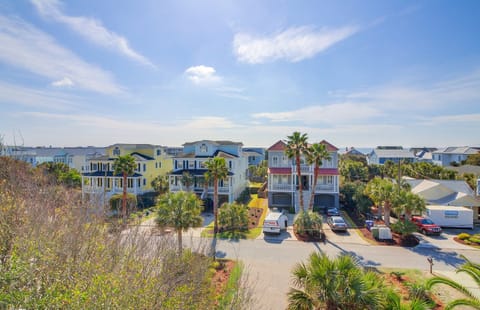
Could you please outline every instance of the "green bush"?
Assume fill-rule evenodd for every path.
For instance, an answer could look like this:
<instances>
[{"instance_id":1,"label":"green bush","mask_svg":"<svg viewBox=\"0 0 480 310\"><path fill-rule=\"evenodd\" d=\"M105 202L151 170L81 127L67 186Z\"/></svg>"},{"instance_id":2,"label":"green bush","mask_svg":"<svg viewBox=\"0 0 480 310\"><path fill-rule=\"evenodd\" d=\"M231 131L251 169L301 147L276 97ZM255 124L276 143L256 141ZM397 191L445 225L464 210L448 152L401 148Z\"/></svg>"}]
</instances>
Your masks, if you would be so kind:
<instances>
[{"instance_id":1,"label":"green bush","mask_svg":"<svg viewBox=\"0 0 480 310\"><path fill-rule=\"evenodd\" d=\"M480 244L480 238L478 237L473 236L468 239L468 241L472 242L470 243L475 243Z\"/></svg>"},{"instance_id":2,"label":"green bush","mask_svg":"<svg viewBox=\"0 0 480 310\"><path fill-rule=\"evenodd\" d=\"M470 234L466 233L462 233L458 234L457 238L461 240L469 239L471 236Z\"/></svg>"},{"instance_id":3,"label":"green bush","mask_svg":"<svg viewBox=\"0 0 480 310\"><path fill-rule=\"evenodd\" d=\"M295 219L294 224L296 228L297 233L302 234L312 234L318 232L322 230L322 220L318 213L310 211L307 212L301 211Z\"/></svg>"}]
</instances>

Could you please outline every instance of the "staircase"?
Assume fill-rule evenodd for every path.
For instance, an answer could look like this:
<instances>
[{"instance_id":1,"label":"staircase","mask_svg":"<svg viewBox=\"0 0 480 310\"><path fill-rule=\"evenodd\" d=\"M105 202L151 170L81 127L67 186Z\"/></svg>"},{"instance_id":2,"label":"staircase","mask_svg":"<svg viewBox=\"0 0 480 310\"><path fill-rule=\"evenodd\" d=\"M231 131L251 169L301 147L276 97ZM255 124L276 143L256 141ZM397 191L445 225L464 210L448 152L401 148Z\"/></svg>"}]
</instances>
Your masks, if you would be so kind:
<instances>
[{"instance_id":1,"label":"staircase","mask_svg":"<svg viewBox=\"0 0 480 310\"><path fill-rule=\"evenodd\" d=\"M308 210L308 207L310 199L311 192L307 190L306 192L304 189L303 194L303 200L304 206L303 206L305 210ZM301 209L300 204L299 194L298 190L295 194L295 211L296 213L300 212Z\"/></svg>"}]
</instances>

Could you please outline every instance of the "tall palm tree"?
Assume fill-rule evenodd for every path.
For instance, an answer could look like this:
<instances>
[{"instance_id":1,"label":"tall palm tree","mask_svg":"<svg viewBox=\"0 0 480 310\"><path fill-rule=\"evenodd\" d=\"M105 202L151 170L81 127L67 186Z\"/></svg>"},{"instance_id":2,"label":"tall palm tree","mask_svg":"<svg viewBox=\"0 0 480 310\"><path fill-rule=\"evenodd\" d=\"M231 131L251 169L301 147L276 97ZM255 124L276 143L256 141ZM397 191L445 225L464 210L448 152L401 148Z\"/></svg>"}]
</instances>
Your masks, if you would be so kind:
<instances>
[{"instance_id":1,"label":"tall palm tree","mask_svg":"<svg viewBox=\"0 0 480 310\"><path fill-rule=\"evenodd\" d=\"M136 166L134 157L129 154L128 155L120 156L115 159L113 167L114 167L114 174L117 175L121 174L123 178L123 184L122 182L123 187L122 206L122 212L123 222L126 223L127 209L126 205L127 201L127 177L133 174L135 170Z\"/></svg>"},{"instance_id":2,"label":"tall palm tree","mask_svg":"<svg viewBox=\"0 0 480 310\"><path fill-rule=\"evenodd\" d=\"M404 213L406 218L410 219L413 212L417 212L420 213L426 209L426 204L423 198L409 191L401 189L397 194L395 194L392 200L392 207L398 215Z\"/></svg>"},{"instance_id":3,"label":"tall palm tree","mask_svg":"<svg viewBox=\"0 0 480 310\"><path fill-rule=\"evenodd\" d=\"M191 227L198 227L203 223L203 219L200 215L203 209L202 202L196 195L195 193L182 191L174 193L170 192L162 196L159 200L157 207L157 215L156 222L159 227L173 227L177 234L178 252L181 253L183 248L182 243L182 231L186 231Z\"/></svg>"},{"instance_id":4,"label":"tall palm tree","mask_svg":"<svg viewBox=\"0 0 480 310\"><path fill-rule=\"evenodd\" d=\"M184 171L181 178L181 183L186 187L186 191L190 191L190 187L193 185L194 181L194 176L187 171Z\"/></svg>"},{"instance_id":5,"label":"tall palm tree","mask_svg":"<svg viewBox=\"0 0 480 310\"><path fill-rule=\"evenodd\" d=\"M393 183L387 179L383 179L376 177L368 182L365 189L365 193L375 204L379 209L383 206L384 210L384 223L389 227L390 223L391 203L394 198L395 192Z\"/></svg>"},{"instance_id":6,"label":"tall palm tree","mask_svg":"<svg viewBox=\"0 0 480 310\"><path fill-rule=\"evenodd\" d=\"M213 179L214 191L213 203L214 211L214 239L218 231L218 185L220 181L226 179L228 175L228 168L224 157L214 157L209 159L209 160L205 162L205 167L207 168L207 172L205 172L205 178L207 182Z\"/></svg>"},{"instance_id":7,"label":"tall palm tree","mask_svg":"<svg viewBox=\"0 0 480 310\"><path fill-rule=\"evenodd\" d=\"M285 152L289 159L295 159L297 175L299 194L299 199L301 210L305 211L304 207L303 196L303 186L301 178L301 168L300 163L301 157L304 152L308 146L307 141L308 137L306 133L303 134L295 131L291 136L287 136L287 144Z\"/></svg>"},{"instance_id":8,"label":"tall palm tree","mask_svg":"<svg viewBox=\"0 0 480 310\"><path fill-rule=\"evenodd\" d=\"M325 144L314 143L314 144L307 148L305 153L306 153L307 164L314 164L314 176L308 210L313 211L314 198L315 194L315 189L317 184L317 180L319 171L319 168L322 164L322 160L331 160L331 156L327 149Z\"/></svg>"},{"instance_id":9,"label":"tall palm tree","mask_svg":"<svg viewBox=\"0 0 480 310\"><path fill-rule=\"evenodd\" d=\"M456 299L452 301L446 305L445 310L453 309L458 306L469 306L475 309L480 309L480 300L474 294L470 289L457 282L445 277L436 276L427 280L426 285L427 289L430 289L434 286L438 284L444 284L449 286L453 288L467 296L467 298ZM465 256L461 255L461 256L466 262L455 271L458 273L462 272L469 275L474 281L477 287L480 288L480 264L474 263L467 259Z\"/></svg>"},{"instance_id":10,"label":"tall palm tree","mask_svg":"<svg viewBox=\"0 0 480 310\"><path fill-rule=\"evenodd\" d=\"M288 299L289 303L288 308L292 310L319 309L333 310L340 309L380 309L385 302L383 293L385 289L382 281L372 272L365 272L360 266L358 260L348 255L343 255L331 260L324 254L315 252L310 255L307 264L301 262L295 266L292 272L293 276L292 282L296 288L291 288L288 294Z\"/></svg>"}]
</instances>

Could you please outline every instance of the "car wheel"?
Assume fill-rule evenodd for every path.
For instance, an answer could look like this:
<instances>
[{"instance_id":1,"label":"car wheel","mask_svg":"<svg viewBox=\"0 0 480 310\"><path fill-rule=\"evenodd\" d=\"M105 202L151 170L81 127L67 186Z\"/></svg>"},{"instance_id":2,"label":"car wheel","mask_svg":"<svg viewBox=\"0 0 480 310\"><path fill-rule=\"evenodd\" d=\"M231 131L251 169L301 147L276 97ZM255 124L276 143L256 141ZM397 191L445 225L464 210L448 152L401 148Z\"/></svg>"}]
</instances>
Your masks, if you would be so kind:
<instances>
[{"instance_id":1,"label":"car wheel","mask_svg":"<svg viewBox=\"0 0 480 310\"><path fill-rule=\"evenodd\" d=\"M425 229L423 229L422 232L422 234L427 235L427 233Z\"/></svg>"}]
</instances>

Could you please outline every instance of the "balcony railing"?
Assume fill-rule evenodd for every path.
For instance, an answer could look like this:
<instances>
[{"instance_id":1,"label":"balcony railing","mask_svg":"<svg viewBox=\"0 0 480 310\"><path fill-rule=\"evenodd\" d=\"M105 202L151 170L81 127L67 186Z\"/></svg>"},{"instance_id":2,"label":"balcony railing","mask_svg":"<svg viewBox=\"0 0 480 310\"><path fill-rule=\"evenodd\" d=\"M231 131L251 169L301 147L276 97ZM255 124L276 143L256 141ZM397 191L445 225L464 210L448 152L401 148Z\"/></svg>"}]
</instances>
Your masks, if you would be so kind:
<instances>
[{"instance_id":1,"label":"balcony railing","mask_svg":"<svg viewBox=\"0 0 480 310\"><path fill-rule=\"evenodd\" d=\"M294 189L294 185L290 184L272 184L269 186L269 190L276 191L293 191Z\"/></svg>"},{"instance_id":2,"label":"balcony railing","mask_svg":"<svg viewBox=\"0 0 480 310\"><path fill-rule=\"evenodd\" d=\"M335 191L335 187L334 184L317 184L316 188L315 186L315 191L318 192L327 192L325 191L331 192Z\"/></svg>"},{"instance_id":3,"label":"balcony railing","mask_svg":"<svg viewBox=\"0 0 480 310\"><path fill-rule=\"evenodd\" d=\"M170 191L175 192L186 190L186 187L179 185L174 185L170 184L169 187ZM218 187L218 193L229 193L230 189L229 187ZM190 187L190 190L196 192L202 192L204 191L204 187ZM211 194L213 194L213 187L209 187L208 189L208 193Z\"/></svg>"}]
</instances>

